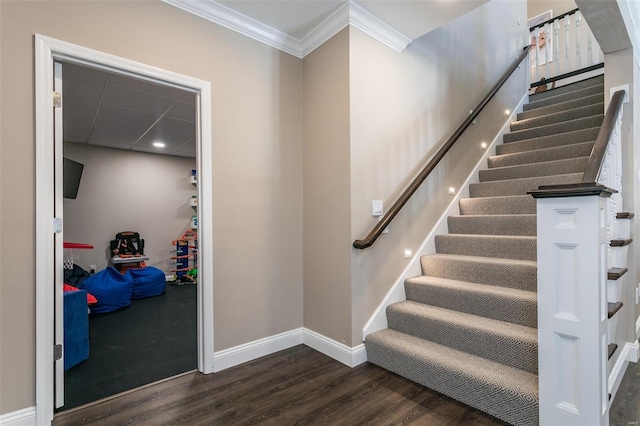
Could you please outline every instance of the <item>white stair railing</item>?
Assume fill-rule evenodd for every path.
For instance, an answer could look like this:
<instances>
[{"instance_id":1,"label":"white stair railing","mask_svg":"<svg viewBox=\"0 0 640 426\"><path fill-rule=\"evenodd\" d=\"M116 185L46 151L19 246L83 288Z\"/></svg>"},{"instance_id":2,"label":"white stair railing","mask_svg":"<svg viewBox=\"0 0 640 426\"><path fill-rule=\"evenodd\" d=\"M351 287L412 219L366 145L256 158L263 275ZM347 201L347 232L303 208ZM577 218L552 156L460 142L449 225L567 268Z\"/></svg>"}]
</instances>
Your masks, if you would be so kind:
<instances>
[{"instance_id":1,"label":"white stair railing","mask_svg":"<svg viewBox=\"0 0 640 426\"><path fill-rule=\"evenodd\" d=\"M563 75L575 73L581 70L592 70L602 66L601 59L601 50L594 38L591 30L588 24L584 19L579 9L575 9L530 27L530 34L533 46L530 57L531 71L531 81L534 87L543 77L547 80ZM582 42L587 39L587 58L586 65L583 59L583 49ZM564 55L560 54L562 48Z\"/></svg>"},{"instance_id":2,"label":"white stair railing","mask_svg":"<svg viewBox=\"0 0 640 426\"><path fill-rule=\"evenodd\" d=\"M621 191L622 181L621 141L622 103L623 91L615 93L597 139L583 183L579 184L546 186L530 193L537 199L538 336L539 368L540 425L609 425L609 395L608 346L610 342L608 313L607 296L607 275L610 267L624 267L626 255L618 254L609 244L619 236L615 217L622 205Z\"/></svg>"}]
</instances>

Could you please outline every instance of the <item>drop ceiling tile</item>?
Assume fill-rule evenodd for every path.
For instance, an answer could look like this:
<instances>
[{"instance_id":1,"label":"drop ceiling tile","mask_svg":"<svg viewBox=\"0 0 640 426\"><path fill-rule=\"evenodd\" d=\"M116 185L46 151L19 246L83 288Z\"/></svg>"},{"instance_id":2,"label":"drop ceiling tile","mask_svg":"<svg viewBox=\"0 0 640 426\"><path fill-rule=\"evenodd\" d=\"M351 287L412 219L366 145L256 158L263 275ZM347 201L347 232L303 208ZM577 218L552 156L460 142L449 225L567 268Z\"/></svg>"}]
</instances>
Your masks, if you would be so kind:
<instances>
[{"instance_id":1,"label":"drop ceiling tile","mask_svg":"<svg viewBox=\"0 0 640 426\"><path fill-rule=\"evenodd\" d=\"M166 117L178 119L188 121L195 123L195 106L196 105L182 102L177 102L169 111L166 115Z\"/></svg>"},{"instance_id":2,"label":"drop ceiling tile","mask_svg":"<svg viewBox=\"0 0 640 426\"><path fill-rule=\"evenodd\" d=\"M91 68L70 63L62 63L63 87L63 97L70 96L89 101L99 102L107 80L109 75L107 72Z\"/></svg>"},{"instance_id":3,"label":"drop ceiling tile","mask_svg":"<svg viewBox=\"0 0 640 426\"><path fill-rule=\"evenodd\" d=\"M63 107L63 139L66 141L84 143L88 139L92 126L94 117L98 106L98 102L92 102L65 95Z\"/></svg>"},{"instance_id":4,"label":"drop ceiling tile","mask_svg":"<svg viewBox=\"0 0 640 426\"><path fill-rule=\"evenodd\" d=\"M193 122L186 121L169 118L165 116L157 122L154 126L152 130L162 132L167 131L177 133L181 133L193 137L195 134L195 123Z\"/></svg>"},{"instance_id":5,"label":"drop ceiling tile","mask_svg":"<svg viewBox=\"0 0 640 426\"><path fill-rule=\"evenodd\" d=\"M115 127L131 128L136 129L141 128L145 130L149 128L159 117L158 115L116 107L106 105L102 105L98 114L95 126L96 128Z\"/></svg>"},{"instance_id":6,"label":"drop ceiling tile","mask_svg":"<svg viewBox=\"0 0 640 426\"><path fill-rule=\"evenodd\" d=\"M155 95L182 101L188 103L195 104L195 93L172 87L154 83L145 80L137 79L121 75L113 75L111 79L110 84L118 85Z\"/></svg>"},{"instance_id":7,"label":"drop ceiling tile","mask_svg":"<svg viewBox=\"0 0 640 426\"><path fill-rule=\"evenodd\" d=\"M176 102L170 99L135 90L121 86L110 84L108 87L104 97L103 104L113 106L149 113L155 115L162 115Z\"/></svg>"},{"instance_id":8,"label":"drop ceiling tile","mask_svg":"<svg viewBox=\"0 0 640 426\"><path fill-rule=\"evenodd\" d=\"M135 144L136 142L144 132L134 133L131 129L127 129L112 127L103 129L94 128L89 140L89 144L95 145L106 146L117 148L129 148Z\"/></svg>"}]
</instances>

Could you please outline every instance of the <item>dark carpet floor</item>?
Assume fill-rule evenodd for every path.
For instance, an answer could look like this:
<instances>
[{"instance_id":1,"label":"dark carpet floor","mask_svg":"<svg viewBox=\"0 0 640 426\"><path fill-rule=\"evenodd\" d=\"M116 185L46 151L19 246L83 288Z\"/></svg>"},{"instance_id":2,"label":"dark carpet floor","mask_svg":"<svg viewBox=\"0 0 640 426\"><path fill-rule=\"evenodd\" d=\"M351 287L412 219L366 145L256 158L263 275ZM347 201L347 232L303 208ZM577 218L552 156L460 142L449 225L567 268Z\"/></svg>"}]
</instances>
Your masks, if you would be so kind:
<instances>
[{"instance_id":1,"label":"dark carpet floor","mask_svg":"<svg viewBox=\"0 0 640 426\"><path fill-rule=\"evenodd\" d=\"M131 306L119 311L90 317L89 326L90 330L89 359L65 372L65 404L61 411L82 405L197 368L197 328L196 295L197 289L195 285L174 286L167 284L165 293L159 296L132 301Z\"/></svg>"}]
</instances>

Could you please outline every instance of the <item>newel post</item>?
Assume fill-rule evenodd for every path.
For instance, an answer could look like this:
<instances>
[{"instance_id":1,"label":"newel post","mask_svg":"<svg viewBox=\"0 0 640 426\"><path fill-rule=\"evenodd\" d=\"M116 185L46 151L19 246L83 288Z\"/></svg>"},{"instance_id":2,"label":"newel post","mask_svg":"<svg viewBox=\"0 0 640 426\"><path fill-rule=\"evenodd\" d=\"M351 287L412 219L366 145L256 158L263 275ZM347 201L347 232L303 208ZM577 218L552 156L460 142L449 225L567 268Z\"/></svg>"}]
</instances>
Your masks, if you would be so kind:
<instances>
[{"instance_id":1,"label":"newel post","mask_svg":"<svg viewBox=\"0 0 640 426\"><path fill-rule=\"evenodd\" d=\"M609 214L606 200L615 192L599 183L542 187L530 193L537 199L538 317L540 425L607 425L609 416L607 379L607 306L606 291Z\"/></svg>"}]
</instances>

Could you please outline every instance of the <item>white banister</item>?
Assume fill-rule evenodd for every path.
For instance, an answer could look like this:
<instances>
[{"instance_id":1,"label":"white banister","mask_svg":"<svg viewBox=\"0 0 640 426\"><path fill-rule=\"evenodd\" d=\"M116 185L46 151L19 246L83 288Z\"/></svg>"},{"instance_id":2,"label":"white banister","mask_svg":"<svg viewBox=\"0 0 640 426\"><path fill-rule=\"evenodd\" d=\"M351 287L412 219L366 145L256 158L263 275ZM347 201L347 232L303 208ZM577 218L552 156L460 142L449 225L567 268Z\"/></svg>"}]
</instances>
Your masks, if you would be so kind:
<instances>
[{"instance_id":1,"label":"white banister","mask_svg":"<svg viewBox=\"0 0 640 426\"><path fill-rule=\"evenodd\" d=\"M614 336L610 335L607 303L619 300L608 300L607 295L615 297L616 291L608 291L607 273L610 267L626 267L626 247L610 247L610 241L626 233L617 226L617 214L622 208L622 109L614 116L621 98L618 92L611 103L617 105L608 112L603 127L611 130L596 182L542 187L530 193L537 199L538 358L539 366L540 424L572 426L609 424L609 394L608 347ZM608 130L601 133L607 137Z\"/></svg>"},{"instance_id":2,"label":"white banister","mask_svg":"<svg viewBox=\"0 0 640 426\"><path fill-rule=\"evenodd\" d=\"M554 49L555 55L556 71L555 75L560 75L560 53L559 34L560 22L561 21L558 20L554 21Z\"/></svg>"},{"instance_id":3,"label":"white banister","mask_svg":"<svg viewBox=\"0 0 640 426\"><path fill-rule=\"evenodd\" d=\"M540 424L574 426L608 424L607 358L607 317L605 289L607 268L606 253L607 206L605 197L611 194L605 190L596 189L581 196L571 192L558 197L537 198L538 256L538 328Z\"/></svg>"},{"instance_id":4,"label":"white banister","mask_svg":"<svg viewBox=\"0 0 640 426\"><path fill-rule=\"evenodd\" d=\"M587 55L588 65L591 65L595 63L593 60L592 31L591 33L590 27L587 31Z\"/></svg>"},{"instance_id":5,"label":"white banister","mask_svg":"<svg viewBox=\"0 0 640 426\"><path fill-rule=\"evenodd\" d=\"M551 51L550 52L550 47L552 40L550 40L549 24L547 23L544 28L545 40L545 69L546 79L550 78L550 67L549 67Z\"/></svg>"}]
</instances>

